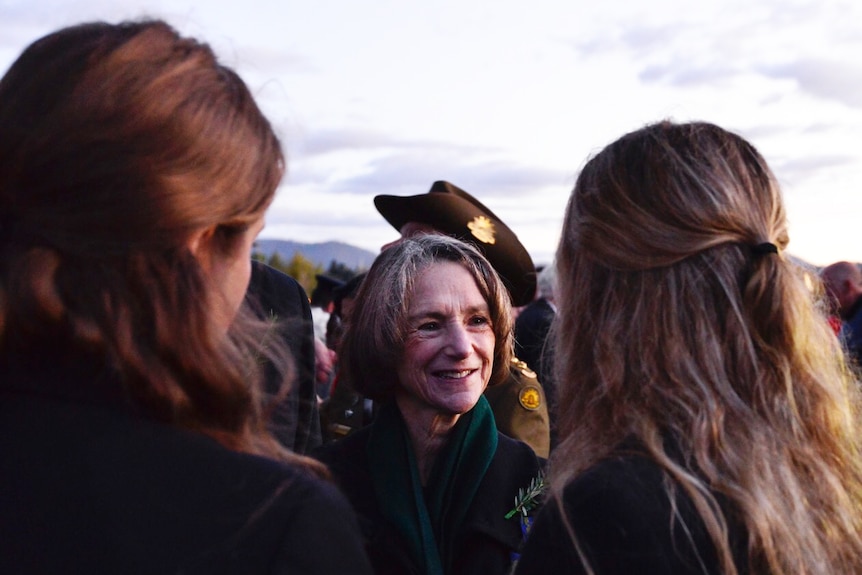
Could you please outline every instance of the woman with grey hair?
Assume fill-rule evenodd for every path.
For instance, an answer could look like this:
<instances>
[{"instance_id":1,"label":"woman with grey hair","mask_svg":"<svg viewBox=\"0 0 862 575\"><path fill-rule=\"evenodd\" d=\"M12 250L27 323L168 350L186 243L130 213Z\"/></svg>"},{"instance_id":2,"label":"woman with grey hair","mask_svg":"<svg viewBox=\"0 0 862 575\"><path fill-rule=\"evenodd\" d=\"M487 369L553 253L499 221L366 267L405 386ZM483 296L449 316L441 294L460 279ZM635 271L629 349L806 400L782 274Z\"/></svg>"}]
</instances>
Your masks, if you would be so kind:
<instances>
[{"instance_id":1,"label":"woman with grey hair","mask_svg":"<svg viewBox=\"0 0 862 575\"><path fill-rule=\"evenodd\" d=\"M492 267L474 247L447 236L433 234L407 239L384 251L373 264L360 288L339 352L342 372L363 395L383 404L372 424L320 450L317 455L327 464L359 514L367 550L377 573L507 573L522 540L522 516L505 518L518 495L540 473L540 463L528 445L499 434L483 390L506 377L512 350L512 321L508 292Z\"/></svg>"}]
</instances>

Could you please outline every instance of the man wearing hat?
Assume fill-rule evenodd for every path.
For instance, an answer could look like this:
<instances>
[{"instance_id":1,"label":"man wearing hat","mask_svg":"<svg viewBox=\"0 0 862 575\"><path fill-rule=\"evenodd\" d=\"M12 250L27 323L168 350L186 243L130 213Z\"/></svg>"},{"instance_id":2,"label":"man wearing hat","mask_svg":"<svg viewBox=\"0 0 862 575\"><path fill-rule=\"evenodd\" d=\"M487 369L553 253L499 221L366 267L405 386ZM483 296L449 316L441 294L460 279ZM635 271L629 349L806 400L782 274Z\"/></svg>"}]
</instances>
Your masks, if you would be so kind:
<instances>
[{"instance_id":1,"label":"man wearing hat","mask_svg":"<svg viewBox=\"0 0 862 575\"><path fill-rule=\"evenodd\" d=\"M326 326L329 318L334 308L333 295L333 291L345 283L341 280L322 274L316 274L316 285L310 296L310 303L315 334L318 339L325 342L326 338Z\"/></svg>"},{"instance_id":2,"label":"man wearing hat","mask_svg":"<svg viewBox=\"0 0 862 575\"><path fill-rule=\"evenodd\" d=\"M514 233L489 209L465 191L448 182L436 181L427 194L408 196L377 195L374 200L377 210L405 238L424 233L442 233L472 244L480 250L499 274L509 291L513 306L520 307L528 304L534 299L536 288L536 272L531 258ZM502 433L525 442L541 457L548 457L550 448L549 417L544 392L534 373L522 361L514 359L509 380L486 390L485 395L493 409L498 428Z\"/></svg>"}]
</instances>

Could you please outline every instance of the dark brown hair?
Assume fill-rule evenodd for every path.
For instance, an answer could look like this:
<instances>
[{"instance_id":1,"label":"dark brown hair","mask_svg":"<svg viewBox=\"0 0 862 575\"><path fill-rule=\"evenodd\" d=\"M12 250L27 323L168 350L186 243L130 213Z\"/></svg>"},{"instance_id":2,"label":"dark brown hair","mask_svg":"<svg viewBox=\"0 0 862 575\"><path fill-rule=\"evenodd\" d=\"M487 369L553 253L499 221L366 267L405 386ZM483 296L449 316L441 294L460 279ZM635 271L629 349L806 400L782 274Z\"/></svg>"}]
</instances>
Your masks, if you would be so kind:
<instances>
[{"instance_id":1,"label":"dark brown hair","mask_svg":"<svg viewBox=\"0 0 862 575\"><path fill-rule=\"evenodd\" d=\"M282 177L284 162L279 141L240 77L218 62L209 46L179 35L163 21L146 21L120 24L93 23L62 29L35 42L22 53L0 83L0 358L34 350L50 337L71 347L106 356L115 367L126 390L152 417L210 434L232 449L274 455L282 453L265 430L257 381L265 328L243 310L227 335L214 327L208 303L213 287L188 246L194 231L215 228L218 247L227 252L238 248L241 232L263 215Z\"/></svg>"}]
</instances>

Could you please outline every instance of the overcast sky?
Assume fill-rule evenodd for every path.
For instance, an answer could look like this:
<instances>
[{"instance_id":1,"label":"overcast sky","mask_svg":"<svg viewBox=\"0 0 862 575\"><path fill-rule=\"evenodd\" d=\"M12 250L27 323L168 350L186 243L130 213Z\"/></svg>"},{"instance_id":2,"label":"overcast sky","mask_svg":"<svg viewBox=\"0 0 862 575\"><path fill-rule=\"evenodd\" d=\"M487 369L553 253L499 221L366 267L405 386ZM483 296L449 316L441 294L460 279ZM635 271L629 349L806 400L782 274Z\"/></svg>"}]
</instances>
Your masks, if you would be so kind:
<instances>
[{"instance_id":1,"label":"overcast sky","mask_svg":"<svg viewBox=\"0 0 862 575\"><path fill-rule=\"evenodd\" d=\"M609 0L277 0L0 0L0 70L5 70L29 42L59 27L93 19L114 21L145 16L165 18L182 32L209 42L227 65L236 68L250 86L285 144L289 171L261 236L313 242L337 239L375 251L397 235L372 206L374 194L412 195L426 192L434 180L446 179L474 194L497 213L517 234L539 264L549 261L555 248L565 204L578 171L588 157L624 133L661 119L711 121L745 136L764 154L783 186L790 219L790 252L818 265L844 259L862 262L862 240L857 232L862 215L862 3L851 0L652 0L648 2Z\"/></svg>"}]
</instances>

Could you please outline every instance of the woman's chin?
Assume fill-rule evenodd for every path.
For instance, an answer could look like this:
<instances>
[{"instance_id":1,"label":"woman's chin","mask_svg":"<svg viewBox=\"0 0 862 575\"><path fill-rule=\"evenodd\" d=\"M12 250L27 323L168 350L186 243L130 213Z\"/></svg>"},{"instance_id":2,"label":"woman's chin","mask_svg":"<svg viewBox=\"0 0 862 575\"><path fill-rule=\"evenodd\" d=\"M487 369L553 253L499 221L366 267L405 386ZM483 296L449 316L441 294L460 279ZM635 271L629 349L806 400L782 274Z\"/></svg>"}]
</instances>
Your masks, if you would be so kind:
<instances>
[{"instance_id":1,"label":"woman's chin","mask_svg":"<svg viewBox=\"0 0 862 575\"><path fill-rule=\"evenodd\" d=\"M481 394L477 395L471 394L466 394L462 397L457 396L446 398L446 401L441 403L438 407L441 414L452 415L462 415L470 411L477 403Z\"/></svg>"}]
</instances>

